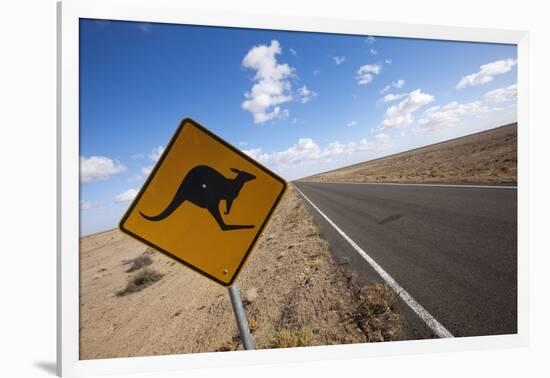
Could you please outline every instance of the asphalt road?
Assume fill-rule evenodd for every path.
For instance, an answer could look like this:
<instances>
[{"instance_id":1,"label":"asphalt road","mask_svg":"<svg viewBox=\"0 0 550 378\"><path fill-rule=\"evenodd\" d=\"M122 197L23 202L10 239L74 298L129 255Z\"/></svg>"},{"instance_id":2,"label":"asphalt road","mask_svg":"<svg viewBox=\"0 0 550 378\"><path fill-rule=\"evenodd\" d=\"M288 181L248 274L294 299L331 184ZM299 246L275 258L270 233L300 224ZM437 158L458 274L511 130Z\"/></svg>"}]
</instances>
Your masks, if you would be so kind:
<instances>
[{"instance_id":1,"label":"asphalt road","mask_svg":"<svg viewBox=\"0 0 550 378\"><path fill-rule=\"evenodd\" d=\"M322 212L365 252L427 311L455 337L504 334L517 333L517 190L513 188L498 188L447 186L426 186L379 184L355 184L294 182L295 186ZM384 280L334 227L308 203L309 208L322 233L329 241L336 259L358 274L364 282ZM422 319L410 311L407 316L412 337L430 337L428 327L421 328Z\"/></svg>"}]
</instances>

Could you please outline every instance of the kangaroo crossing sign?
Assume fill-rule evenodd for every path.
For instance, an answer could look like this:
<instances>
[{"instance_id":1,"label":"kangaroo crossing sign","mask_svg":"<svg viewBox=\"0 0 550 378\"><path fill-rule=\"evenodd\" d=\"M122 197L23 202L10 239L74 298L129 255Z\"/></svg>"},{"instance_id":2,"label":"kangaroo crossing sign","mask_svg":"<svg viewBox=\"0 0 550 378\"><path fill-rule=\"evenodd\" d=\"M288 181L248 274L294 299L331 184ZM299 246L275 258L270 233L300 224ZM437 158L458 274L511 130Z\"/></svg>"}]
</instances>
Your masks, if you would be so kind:
<instances>
[{"instance_id":1,"label":"kangaroo crossing sign","mask_svg":"<svg viewBox=\"0 0 550 378\"><path fill-rule=\"evenodd\" d=\"M120 230L224 286L232 285L286 189L286 182L250 157L190 119L185 119L181 123L153 170L119 223Z\"/></svg>"}]
</instances>

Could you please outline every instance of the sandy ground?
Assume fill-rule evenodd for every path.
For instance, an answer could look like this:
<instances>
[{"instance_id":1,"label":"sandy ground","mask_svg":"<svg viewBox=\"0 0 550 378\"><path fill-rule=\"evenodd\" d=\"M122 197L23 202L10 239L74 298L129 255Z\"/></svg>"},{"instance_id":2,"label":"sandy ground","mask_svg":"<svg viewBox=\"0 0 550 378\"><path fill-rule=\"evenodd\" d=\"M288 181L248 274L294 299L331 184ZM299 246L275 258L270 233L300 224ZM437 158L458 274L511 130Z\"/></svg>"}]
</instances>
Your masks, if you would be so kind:
<instances>
[{"instance_id":1,"label":"sandy ground","mask_svg":"<svg viewBox=\"0 0 550 378\"><path fill-rule=\"evenodd\" d=\"M242 349L226 289L133 240L116 230L113 230L81 238L80 321L80 359L87 359L222 351ZM251 330L258 348L265 348L336 344L399 339L400 332L400 318L393 309L395 298L391 291L377 284L364 288L357 287L354 280L332 261L328 245L320 236L309 215L295 191L291 188L287 193L238 280L245 303ZM155 272L159 280L155 282L142 281L144 289L121 295L130 280L137 275L153 278ZM152 263L128 273L135 259Z\"/></svg>"},{"instance_id":2,"label":"sandy ground","mask_svg":"<svg viewBox=\"0 0 550 378\"><path fill-rule=\"evenodd\" d=\"M342 168L302 179L306 181L321 181L325 182L343 181L366 182L428 182L451 183L517 183L517 124L512 124L456 139L424 147L394 155Z\"/></svg>"}]
</instances>

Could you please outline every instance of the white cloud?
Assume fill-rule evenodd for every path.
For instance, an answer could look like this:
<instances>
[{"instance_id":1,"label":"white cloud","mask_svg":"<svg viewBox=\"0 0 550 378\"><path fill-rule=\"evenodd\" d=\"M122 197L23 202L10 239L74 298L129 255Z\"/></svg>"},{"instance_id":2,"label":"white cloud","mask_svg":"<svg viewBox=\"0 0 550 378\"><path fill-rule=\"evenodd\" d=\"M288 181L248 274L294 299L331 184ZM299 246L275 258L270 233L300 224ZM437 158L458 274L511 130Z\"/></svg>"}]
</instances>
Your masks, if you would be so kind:
<instances>
[{"instance_id":1,"label":"white cloud","mask_svg":"<svg viewBox=\"0 0 550 378\"><path fill-rule=\"evenodd\" d=\"M370 52L371 54L376 56L377 54L378 56L378 51L376 49L372 48L371 47Z\"/></svg>"},{"instance_id":2,"label":"white cloud","mask_svg":"<svg viewBox=\"0 0 550 378\"><path fill-rule=\"evenodd\" d=\"M381 103L387 103L399 100L409 95L406 93L390 94L392 93L386 95L381 99L378 101Z\"/></svg>"},{"instance_id":3,"label":"white cloud","mask_svg":"<svg viewBox=\"0 0 550 378\"><path fill-rule=\"evenodd\" d=\"M297 52L292 48L290 48L289 51L295 56L297 56Z\"/></svg>"},{"instance_id":4,"label":"white cloud","mask_svg":"<svg viewBox=\"0 0 550 378\"><path fill-rule=\"evenodd\" d=\"M136 154L131 155L132 160L133 159L137 159L144 158L144 155L140 153Z\"/></svg>"},{"instance_id":5,"label":"white cloud","mask_svg":"<svg viewBox=\"0 0 550 378\"><path fill-rule=\"evenodd\" d=\"M365 85L369 83L373 80L374 76L379 74L381 70L380 66L376 64L369 64L361 66L357 72L356 80L357 80L359 85Z\"/></svg>"},{"instance_id":6,"label":"white cloud","mask_svg":"<svg viewBox=\"0 0 550 378\"><path fill-rule=\"evenodd\" d=\"M260 161L264 162L268 160L269 158L269 154L263 152L261 148L257 148L253 149L243 150L244 154L245 153L254 159Z\"/></svg>"},{"instance_id":7,"label":"white cloud","mask_svg":"<svg viewBox=\"0 0 550 378\"><path fill-rule=\"evenodd\" d=\"M509 58L508 59L500 60L485 64L481 66L479 71L475 73L470 74L463 77L457 85L456 88L461 89L465 88L469 86L475 86L491 82L494 78L494 76L500 75L508 72L517 64L517 60Z\"/></svg>"},{"instance_id":8,"label":"white cloud","mask_svg":"<svg viewBox=\"0 0 550 378\"><path fill-rule=\"evenodd\" d=\"M163 153L165 149L165 147L161 145L154 148L151 151L148 155L149 159L155 163L159 160ZM137 177L139 178L143 178L148 176L152 171L154 167L155 166L150 164L141 168L141 174Z\"/></svg>"},{"instance_id":9,"label":"white cloud","mask_svg":"<svg viewBox=\"0 0 550 378\"><path fill-rule=\"evenodd\" d=\"M358 125L358 124L359 123L354 120L353 120L347 124L348 127L352 127Z\"/></svg>"},{"instance_id":10,"label":"white cloud","mask_svg":"<svg viewBox=\"0 0 550 378\"><path fill-rule=\"evenodd\" d=\"M263 152L261 148L246 150L244 152L253 158L267 164L277 167L286 166L292 164L297 164L302 163L305 161L313 161L319 159L321 156L321 149L311 138L300 138L298 143L282 151L270 153Z\"/></svg>"},{"instance_id":11,"label":"white cloud","mask_svg":"<svg viewBox=\"0 0 550 378\"><path fill-rule=\"evenodd\" d=\"M316 76L320 74L321 72L320 70L316 69L317 70L313 70L312 72L314 76Z\"/></svg>"},{"instance_id":12,"label":"white cloud","mask_svg":"<svg viewBox=\"0 0 550 378\"><path fill-rule=\"evenodd\" d=\"M323 152L323 158L329 158L337 157L342 155L346 155L350 156L357 152L371 150L375 148L374 144L370 143L367 139L362 139L357 142L341 143L337 142L333 142L329 144L327 148Z\"/></svg>"},{"instance_id":13,"label":"white cloud","mask_svg":"<svg viewBox=\"0 0 550 378\"><path fill-rule=\"evenodd\" d=\"M446 128L454 127L460 124L462 117L477 116L488 113L490 110L488 106L479 101L476 101L464 104L454 101L442 106L435 106L431 107L425 111L421 119L418 120L417 125L417 130L422 131L434 131Z\"/></svg>"},{"instance_id":14,"label":"white cloud","mask_svg":"<svg viewBox=\"0 0 550 378\"><path fill-rule=\"evenodd\" d=\"M377 149L377 144L369 142L367 139L362 139L356 142L342 143L337 141L329 143L325 148L321 148L312 138L300 138L297 143L284 150L271 153L265 152L260 148L243 151L253 158L276 169L282 169L299 165L306 164L330 161L335 158L352 155L355 153ZM376 138L381 142L386 142L380 138Z\"/></svg>"},{"instance_id":15,"label":"white cloud","mask_svg":"<svg viewBox=\"0 0 550 378\"><path fill-rule=\"evenodd\" d=\"M405 80L401 79L398 80L393 82L392 83L392 87L397 88L397 89L402 88L405 84Z\"/></svg>"},{"instance_id":16,"label":"white cloud","mask_svg":"<svg viewBox=\"0 0 550 378\"><path fill-rule=\"evenodd\" d=\"M381 142L382 143L387 143L389 141L390 137L388 134L384 133L379 133L375 135L375 139Z\"/></svg>"},{"instance_id":17,"label":"white cloud","mask_svg":"<svg viewBox=\"0 0 550 378\"><path fill-rule=\"evenodd\" d=\"M339 65L346 61L346 57L344 56L334 56L333 58L337 66L338 65Z\"/></svg>"},{"instance_id":18,"label":"white cloud","mask_svg":"<svg viewBox=\"0 0 550 378\"><path fill-rule=\"evenodd\" d=\"M237 144L239 144L239 146L247 146L248 144L249 143L245 141L241 141Z\"/></svg>"},{"instance_id":19,"label":"white cloud","mask_svg":"<svg viewBox=\"0 0 550 378\"><path fill-rule=\"evenodd\" d=\"M270 155L268 161L272 161L274 165L278 167L299 164L308 161L319 159L322 152L320 147L310 138L300 138L297 144L293 145L286 150L274 153L275 154Z\"/></svg>"},{"instance_id":20,"label":"white cloud","mask_svg":"<svg viewBox=\"0 0 550 378\"><path fill-rule=\"evenodd\" d=\"M369 44L373 44L375 41L375 37L373 36L367 36L367 38L365 40L366 43Z\"/></svg>"},{"instance_id":21,"label":"white cloud","mask_svg":"<svg viewBox=\"0 0 550 378\"><path fill-rule=\"evenodd\" d=\"M157 162L161 156L164 151L165 147L163 146L158 146L153 149L149 155L149 158L155 162Z\"/></svg>"},{"instance_id":22,"label":"white cloud","mask_svg":"<svg viewBox=\"0 0 550 378\"><path fill-rule=\"evenodd\" d=\"M306 103L310 101L310 100L318 95L318 93L308 89L306 85L305 85L298 89L298 94L301 103Z\"/></svg>"},{"instance_id":23,"label":"white cloud","mask_svg":"<svg viewBox=\"0 0 550 378\"><path fill-rule=\"evenodd\" d=\"M133 200L138 193L138 190L136 189L128 189L128 190L116 196L115 202L119 203Z\"/></svg>"},{"instance_id":24,"label":"white cloud","mask_svg":"<svg viewBox=\"0 0 550 378\"><path fill-rule=\"evenodd\" d=\"M152 164L147 166L141 168L141 176L142 178L147 176L152 172L153 168Z\"/></svg>"},{"instance_id":25,"label":"white cloud","mask_svg":"<svg viewBox=\"0 0 550 378\"><path fill-rule=\"evenodd\" d=\"M485 100L497 103L507 102L509 101L516 100L517 96L517 84L514 84L507 87L503 88L496 89L488 92L483 96Z\"/></svg>"},{"instance_id":26,"label":"white cloud","mask_svg":"<svg viewBox=\"0 0 550 378\"><path fill-rule=\"evenodd\" d=\"M80 203L80 209L82 210L86 210L93 209L99 207L99 204L95 202L81 200Z\"/></svg>"},{"instance_id":27,"label":"white cloud","mask_svg":"<svg viewBox=\"0 0 550 378\"><path fill-rule=\"evenodd\" d=\"M398 89L402 88L405 84L406 83L405 80L401 79L394 81L384 87L380 92L382 94L388 91L392 88Z\"/></svg>"},{"instance_id":28,"label":"white cloud","mask_svg":"<svg viewBox=\"0 0 550 378\"><path fill-rule=\"evenodd\" d=\"M252 69L256 71L254 79L256 82L250 91L245 93L246 100L241 104L243 109L252 113L254 118L254 123L259 124L274 119L288 113L283 110L280 105L292 100L290 79L294 69L287 64L279 64L275 55L281 54L281 48L278 41L272 40L270 45L259 45L251 48L247 54L243 59L242 64L244 67Z\"/></svg>"},{"instance_id":29,"label":"white cloud","mask_svg":"<svg viewBox=\"0 0 550 378\"><path fill-rule=\"evenodd\" d=\"M80 160L80 180L85 183L97 180L105 180L116 174L126 171L127 167L106 157L100 156L92 156L88 158L81 155Z\"/></svg>"},{"instance_id":30,"label":"white cloud","mask_svg":"<svg viewBox=\"0 0 550 378\"><path fill-rule=\"evenodd\" d=\"M430 94L424 93L419 89L418 89L407 94L406 98L396 105L393 105L386 110L384 118L381 124L378 125L378 129L396 128L400 128L408 126L414 122L414 118L413 113L420 109L423 106L433 101L434 97Z\"/></svg>"},{"instance_id":31,"label":"white cloud","mask_svg":"<svg viewBox=\"0 0 550 378\"><path fill-rule=\"evenodd\" d=\"M385 63L389 65L390 64L392 64L392 60L391 58L387 58L383 61L385 61Z\"/></svg>"}]
</instances>

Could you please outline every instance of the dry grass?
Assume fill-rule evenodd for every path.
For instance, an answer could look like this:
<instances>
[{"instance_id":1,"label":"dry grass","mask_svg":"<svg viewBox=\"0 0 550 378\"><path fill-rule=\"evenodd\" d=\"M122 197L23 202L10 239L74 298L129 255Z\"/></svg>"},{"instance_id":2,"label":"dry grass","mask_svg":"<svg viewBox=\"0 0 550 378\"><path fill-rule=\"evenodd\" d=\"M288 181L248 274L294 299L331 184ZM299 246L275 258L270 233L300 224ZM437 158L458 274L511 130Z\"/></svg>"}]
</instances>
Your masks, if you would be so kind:
<instances>
[{"instance_id":1,"label":"dry grass","mask_svg":"<svg viewBox=\"0 0 550 378\"><path fill-rule=\"evenodd\" d=\"M312 331L309 327L305 327L298 330L282 329L276 332L272 342L270 346L272 348L282 348L299 347L308 346L312 345L313 335Z\"/></svg>"},{"instance_id":2,"label":"dry grass","mask_svg":"<svg viewBox=\"0 0 550 378\"><path fill-rule=\"evenodd\" d=\"M128 294L138 292L158 281L164 276L155 270L150 268L146 268L129 277L128 283L125 289L117 293L117 296L124 296Z\"/></svg>"},{"instance_id":3,"label":"dry grass","mask_svg":"<svg viewBox=\"0 0 550 378\"><path fill-rule=\"evenodd\" d=\"M123 262L124 265L130 265L130 267L125 272L130 273L138 270L153 263L153 261L149 253L146 252L141 255L137 257Z\"/></svg>"}]
</instances>

